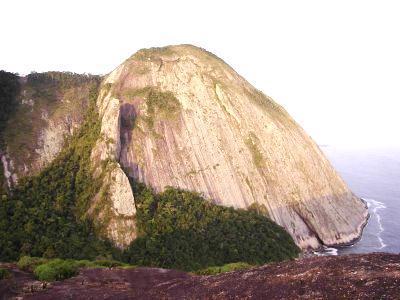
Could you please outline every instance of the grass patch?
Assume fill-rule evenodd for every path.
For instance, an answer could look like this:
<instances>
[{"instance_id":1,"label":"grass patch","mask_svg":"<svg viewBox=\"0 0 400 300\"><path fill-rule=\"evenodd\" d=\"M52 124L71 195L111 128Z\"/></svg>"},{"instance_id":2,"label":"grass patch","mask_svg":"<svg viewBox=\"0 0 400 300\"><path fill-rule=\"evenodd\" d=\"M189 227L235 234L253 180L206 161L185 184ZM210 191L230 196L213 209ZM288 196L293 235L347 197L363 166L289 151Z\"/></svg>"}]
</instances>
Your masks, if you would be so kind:
<instances>
[{"instance_id":1,"label":"grass patch","mask_svg":"<svg viewBox=\"0 0 400 300\"><path fill-rule=\"evenodd\" d=\"M248 137L245 141L245 143L250 151L251 153L254 165L258 168L262 168L265 167L265 163L264 158L260 150L258 145L259 141L258 139L253 132L251 132Z\"/></svg>"},{"instance_id":2,"label":"grass patch","mask_svg":"<svg viewBox=\"0 0 400 300\"><path fill-rule=\"evenodd\" d=\"M203 269L200 270L195 272L196 274L201 275L216 275L222 273L230 272L239 270L248 269L255 266L244 262L235 262L237 263L232 263L221 266L214 266Z\"/></svg>"},{"instance_id":3,"label":"grass patch","mask_svg":"<svg viewBox=\"0 0 400 300\"><path fill-rule=\"evenodd\" d=\"M17 263L18 268L19 268L26 271L32 271L38 266L47 262L48 260L49 259L38 257L22 256Z\"/></svg>"},{"instance_id":4,"label":"grass patch","mask_svg":"<svg viewBox=\"0 0 400 300\"><path fill-rule=\"evenodd\" d=\"M102 259L100 260L96 260L92 262L98 267L105 267L109 268L122 267L132 267L131 265L118 261L114 260L110 260Z\"/></svg>"},{"instance_id":5,"label":"grass patch","mask_svg":"<svg viewBox=\"0 0 400 300\"><path fill-rule=\"evenodd\" d=\"M146 104L146 114L143 119L149 128L153 129L156 122L163 119L171 120L175 119L178 114L180 110L180 104L179 100L175 97L173 93L168 91L161 91L154 87L148 87L141 89L134 89L128 90L123 93L125 97L129 98L140 97L144 99Z\"/></svg>"},{"instance_id":6,"label":"grass patch","mask_svg":"<svg viewBox=\"0 0 400 300\"><path fill-rule=\"evenodd\" d=\"M45 263L38 266L34 269L34 273L37 278L42 281L56 281L66 279L77 275L79 268L77 264L72 261L70 261L59 259L55 259Z\"/></svg>"},{"instance_id":7,"label":"grass patch","mask_svg":"<svg viewBox=\"0 0 400 300\"><path fill-rule=\"evenodd\" d=\"M267 207L263 204L260 204L256 202L253 202L248 208L249 211L254 211L259 214L262 215L266 216L268 217L269 215Z\"/></svg>"},{"instance_id":8,"label":"grass patch","mask_svg":"<svg viewBox=\"0 0 400 300\"><path fill-rule=\"evenodd\" d=\"M161 56L171 56L175 54L175 51L170 47L154 47L146 49L142 49L136 52L132 57L134 59L140 61L144 61L153 60L158 58Z\"/></svg>"}]
</instances>

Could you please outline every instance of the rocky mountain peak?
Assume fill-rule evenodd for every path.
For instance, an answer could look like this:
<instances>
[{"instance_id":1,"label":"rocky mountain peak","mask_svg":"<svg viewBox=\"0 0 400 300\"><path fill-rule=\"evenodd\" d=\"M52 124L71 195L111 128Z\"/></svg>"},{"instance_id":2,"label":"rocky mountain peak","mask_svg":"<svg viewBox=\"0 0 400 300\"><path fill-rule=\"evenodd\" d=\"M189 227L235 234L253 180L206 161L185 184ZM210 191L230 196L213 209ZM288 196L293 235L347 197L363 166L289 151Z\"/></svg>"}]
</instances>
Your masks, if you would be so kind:
<instances>
[{"instance_id":1,"label":"rocky mountain peak","mask_svg":"<svg viewBox=\"0 0 400 300\"><path fill-rule=\"evenodd\" d=\"M123 191L127 191L129 182L124 176L129 176L152 187L156 191L162 191L168 186L199 192L216 204L246 209L258 209L287 230L301 248L318 248L321 244L330 245L348 243L359 237L367 219L368 213L364 203L351 192L313 141L283 108L250 84L219 58L202 49L188 44L140 50L104 78L97 103L101 119L101 136L92 152L92 161L96 166L101 160L113 165L113 172L118 172L118 182L110 175L103 185L111 185L109 192L115 207L123 207L132 214L124 216L117 208L108 231L109 237L124 247L135 238L134 205L133 195L126 193L122 203L118 195Z\"/></svg>"}]
</instances>

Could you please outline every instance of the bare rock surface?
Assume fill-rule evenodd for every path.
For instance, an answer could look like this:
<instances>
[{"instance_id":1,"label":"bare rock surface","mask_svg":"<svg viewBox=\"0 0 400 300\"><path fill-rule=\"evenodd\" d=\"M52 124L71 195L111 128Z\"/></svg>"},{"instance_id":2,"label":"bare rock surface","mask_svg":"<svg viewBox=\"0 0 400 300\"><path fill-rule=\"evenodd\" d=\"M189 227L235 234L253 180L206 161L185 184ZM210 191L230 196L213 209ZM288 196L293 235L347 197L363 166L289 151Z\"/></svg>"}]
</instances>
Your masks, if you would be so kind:
<instances>
[{"instance_id":1,"label":"bare rock surface","mask_svg":"<svg viewBox=\"0 0 400 300\"><path fill-rule=\"evenodd\" d=\"M133 193L129 181L127 177L118 164L111 173L111 182L109 190L112 207L111 209L114 217L112 217L108 225L108 235L117 246L121 248L127 247L136 237L136 227L135 218L136 210Z\"/></svg>"},{"instance_id":2,"label":"bare rock surface","mask_svg":"<svg viewBox=\"0 0 400 300\"><path fill-rule=\"evenodd\" d=\"M20 299L26 296L31 295L39 291L43 291L45 289L50 287L49 283L39 281L34 278L33 274L23 271L17 268L16 264L4 264L0 263L0 267L8 269L12 275L8 278L0 280L0 300L11 299Z\"/></svg>"},{"instance_id":3,"label":"bare rock surface","mask_svg":"<svg viewBox=\"0 0 400 300\"><path fill-rule=\"evenodd\" d=\"M99 225L105 229L104 235L118 247L123 248L127 247L136 237L136 223L135 221L136 209L133 192L128 178L122 169L119 163L121 142L120 133L121 129L120 110L120 101L110 96L109 90L106 86L108 78L100 91L98 99L99 107L99 116L101 120L101 128L100 137L92 151L91 156L91 161L94 168L94 177L102 176L102 189L96 196L92 204L92 208L89 212ZM92 214L95 209L101 212L96 215Z\"/></svg>"},{"instance_id":4,"label":"bare rock surface","mask_svg":"<svg viewBox=\"0 0 400 300\"><path fill-rule=\"evenodd\" d=\"M26 293L20 291L18 295L25 299L400 299L400 256L395 254L375 253L356 255L320 257L315 257L266 265L246 270L232 272L214 276L197 276L178 271L153 268L119 269L83 269L78 276L61 282L56 282L42 290ZM3 280L0 284L0 291L4 293L7 289ZM24 280L20 275L15 281Z\"/></svg>"},{"instance_id":5,"label":"bare rock surface","mask_svg":"<svg viewBox=\"0 0 400 300\"><path fill-rule=\"evenodd\" d=\"M321 244L330 245L349 243L360 236L368 215L367 208L348 188L313 141L283 108L252 86L223 61L205 50L189 45L181 45L141 50L127 60L105 78L97 105L103 117L101 151L97 151L103 159L115 157L128 175L160 191L169 186L200 192L208 199L220 205L246 208L255 204L264 208L269 217L287 230L301 248L318 248Z\"/></svg>"}]
</instances>

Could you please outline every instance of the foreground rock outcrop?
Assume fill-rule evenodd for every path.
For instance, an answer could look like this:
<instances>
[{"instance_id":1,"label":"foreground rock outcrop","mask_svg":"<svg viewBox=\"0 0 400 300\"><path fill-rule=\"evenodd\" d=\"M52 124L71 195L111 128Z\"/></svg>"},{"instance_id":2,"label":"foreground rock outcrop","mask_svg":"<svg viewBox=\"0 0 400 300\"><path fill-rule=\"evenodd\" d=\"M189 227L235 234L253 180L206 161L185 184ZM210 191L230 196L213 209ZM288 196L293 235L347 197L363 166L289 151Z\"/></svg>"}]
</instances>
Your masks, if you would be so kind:
<instances>
[{"instance_id":1,"label":"foreground rock outcrop","mask_svg":"<svg viewBox=\"0 0 400 300\"><path fill-rule=\"evenodd\" d=\"M63 281L44 286L26 273L13 269L14 279L0 281L0 290L5 298L18 295L26 299L400 299L400 255L376 253L359 255L316 257L261 266L251 269L227 273L215 276L197 276L173 270L150 268L122 269L90 269L82 270L79 276Z\"/></svg>"},{"instance_id":2,"label":"foreground rock outcrop","mask_svg":"<svg viewBox=\"0 0 400 300\"><path fill-rule=\"evenodd\" d=\"M102 121L102 135L93 152L93 161L117 161L128 175L160 191L169 186L200 192L207 198L218 204L238 208L258 207L274 221L285 228L301 248L318 248L321 244L330 245L349 243L360 236L368 215L367 208L348 188L313 141L287 113L282 107L253 87L224 62L209 52L189 45L141 50L118 67L104 79L97 103ZM133 205L134 199L127 199L127 205ZM124 244L131 240L126 238Z\"/></svg>"}]
</instances>

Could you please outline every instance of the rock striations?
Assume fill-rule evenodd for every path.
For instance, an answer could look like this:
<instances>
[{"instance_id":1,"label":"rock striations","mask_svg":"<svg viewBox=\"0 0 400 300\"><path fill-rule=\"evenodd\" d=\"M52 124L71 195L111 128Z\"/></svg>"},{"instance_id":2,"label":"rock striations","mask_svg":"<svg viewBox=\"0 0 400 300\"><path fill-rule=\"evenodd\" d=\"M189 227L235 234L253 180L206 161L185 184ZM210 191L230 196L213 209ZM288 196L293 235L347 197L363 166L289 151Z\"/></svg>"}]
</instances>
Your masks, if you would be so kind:
<instances>
[{"instance_id":1,"label":"rock striations","mask_svg":"<svg viewBox=\"0 0 400 300\"><path fill-rule=\"evenodd\" d=\"M282 107L253 87L222 60L205 50L188 45L140 50L104 78L97 103L102 122L101 137L92 153L92 160L95 165L100 161L113 165L114 176L107 177L105 184L111 185L109 192L115 214L128 217L110 224L107 235L122 247L135 238L134 200L125 174L160 191L169 186L200 192L209 200L221 205L239 208L259 208L273 220L287 230L301 248L318 248L321 244L330 245L349 243L359 237L368 217L367 207L348 188L313 141Z\"/></svg>"}]
</instances>

